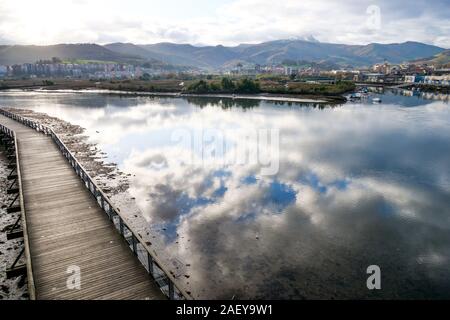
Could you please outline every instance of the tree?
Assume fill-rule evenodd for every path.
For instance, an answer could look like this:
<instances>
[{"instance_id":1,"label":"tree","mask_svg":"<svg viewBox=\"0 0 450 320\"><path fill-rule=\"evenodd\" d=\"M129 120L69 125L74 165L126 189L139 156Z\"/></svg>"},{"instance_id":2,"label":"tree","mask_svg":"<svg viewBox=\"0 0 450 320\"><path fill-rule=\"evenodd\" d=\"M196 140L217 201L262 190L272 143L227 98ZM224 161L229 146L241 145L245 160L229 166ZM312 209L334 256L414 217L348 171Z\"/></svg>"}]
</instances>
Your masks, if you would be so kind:
<instances>
[{"instance_id":1,"label":"tree","mask_svg":"<svg viewBox=\"0 0 450 320\"><path fill-rule=\"evenodd\" d=\"M209 84L209 89L211 92L215 92L220 91L221 88L220 85L217 84L213 82Z\"/></svg>"},{"instance_id":2,"label":"tree","mask_svg":"<svg viewBox=\"0 0 450 320\"><path fill-rule=\"evenodd\" d=\"M260 92L260 88L259 83L247 78L245 78L238 83L236 92L241 93L256 93Z\"/></svg>"},{"instance_id":3,"label":"tree","mask_svg":"<svg viewBox=\"0 0 450 320\"><path fill-rule=\"evenodd\" d=\"M151 80L151 78L150 74L146 73L144 73L140 78L140 80L147 81Z\"/></svg>"},{"instance_id":4,"label":"tree","mask_svg":"<svg viewBox=\"0 0 450 320\"><path fill-rule=\"evenodd\" d=\"M210 88L207 82L203 80L199 80L199 81L192 84L188 87L188 91L190 92L197 93L206 93L210 91Z\"/></svg>"},{"instance_id":5,"label":"tree","mask_svg":"<svg viewBox=\"0 0 450 320\"><path fill-rule=\"evenodd\" d=\"M221 86L224 91L234 91L235 87L235 85L233 81L229 78L225 77L223 77L221 81Z\"/></svg>"}]
</instances>

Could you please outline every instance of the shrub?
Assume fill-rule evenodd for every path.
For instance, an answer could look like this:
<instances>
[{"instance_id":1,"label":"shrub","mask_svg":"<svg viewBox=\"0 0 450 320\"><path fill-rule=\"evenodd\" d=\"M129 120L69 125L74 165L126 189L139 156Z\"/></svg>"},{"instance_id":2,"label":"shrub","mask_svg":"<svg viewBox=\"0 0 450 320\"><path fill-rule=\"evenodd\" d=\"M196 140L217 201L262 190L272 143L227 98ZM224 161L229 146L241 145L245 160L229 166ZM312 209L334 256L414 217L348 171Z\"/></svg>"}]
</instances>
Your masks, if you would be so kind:
<instances>
[{"instance_id":1,"label":"shrub","mask_svg":"<svg viewBox=\"0 0 450 320\"><path fill-rule=\"evenodd\" d=\"M54 82L49 80L44 80L42 81L44 86L50 86L54 85Z\"/></svg>"},{"instance_id":2,"label":"shrub","mask_svg":"<svg viewBox=\"0 0 450 320\"><path fill-rule=\"evenodd\" d=\"M207 93L210 91L210 87L207 82L203 80L200 80L188 86L188 92L197 93Z\"/></svg>"},{"instance_id":3,"label":"shrub","mask_svg":"<svg viewBox=\"0 0 450 320\"><path fill-rule=\"evenodd\" d=\"M221 86L223 90L229 92L233 92L235 89L235 85L233 81L229 78L225 77L221 79Z\"/></svg>"},{"instance_id":4,"label":"shrub","mask_svg":"<svg viewBox=\"0 0 450 320\"><path fill-rule=\"evenodd\" d=\"M259 83L247 78L244 79L238 82L236 90L237 93L256 93L260 92L260 87Z\"/></svg>"}]
</instances>

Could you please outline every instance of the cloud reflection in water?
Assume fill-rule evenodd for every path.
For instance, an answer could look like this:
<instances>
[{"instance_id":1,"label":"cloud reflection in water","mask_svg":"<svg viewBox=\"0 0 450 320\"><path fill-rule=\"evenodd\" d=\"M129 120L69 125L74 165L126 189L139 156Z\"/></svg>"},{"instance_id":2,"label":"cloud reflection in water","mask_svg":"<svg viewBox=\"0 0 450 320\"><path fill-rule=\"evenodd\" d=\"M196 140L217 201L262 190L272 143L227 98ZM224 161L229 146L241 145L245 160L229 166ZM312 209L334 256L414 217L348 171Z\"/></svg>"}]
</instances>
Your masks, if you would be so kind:
<instances>
[{"instance_id":1,"label":"cloud reflection in water","mask_svg":"<svg viewBox=\"0 0 450 320\"><path fill-rule=\"evenodd\" d=\"M450 115L448 105L443 102L428 102L413 108L403 108L390 98L390 103L376 106L359 104L323 109L272 104L268 102L254 102L246 108L233 107L233 102L201 99L200 109L195 100L127 98L93 95L86 98L71 97L70 103L61 103L66 97L53 98L41 97L43 103L34 108L88 128L93 140L125 171L134 174L130 190L149 222L161 228L168 249L188 266L189 281L196 296L211 298L383 298L413 298L450 297L450 148ZM194 131L200 128L223 130L229 140L239 144L239 130L276 128L280 130L280 170L274 177L260 176L258 165L241 165L209 163L203 165L186 160L199 155L171 143L170 134L180 128ZM382 273L382 290L375 292L366 289L366 267L372 264L380 265ZM97 100L87 108L84 100Z\"/></svg>"}]
</instances>

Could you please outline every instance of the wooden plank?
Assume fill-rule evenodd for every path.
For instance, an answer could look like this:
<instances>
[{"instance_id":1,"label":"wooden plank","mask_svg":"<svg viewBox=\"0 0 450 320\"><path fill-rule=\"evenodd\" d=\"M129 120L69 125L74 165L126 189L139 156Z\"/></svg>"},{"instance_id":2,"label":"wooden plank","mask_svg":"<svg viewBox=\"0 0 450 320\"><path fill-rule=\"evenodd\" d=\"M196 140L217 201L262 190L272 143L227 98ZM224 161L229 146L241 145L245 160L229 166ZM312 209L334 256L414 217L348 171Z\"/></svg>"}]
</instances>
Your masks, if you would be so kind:
<instances>
[{"instance_id":1,"label":"wooden plank","mask_svg":"<svg viewBox=\"0 0 450 320\"><path fill-rule=\"evenodd\" d=\"M149 278L141 277L136 277L131 274L126 274L119 277L110 276L110 278L95 279L91 282L95 285L88 287L82 285L81 290L68 290L63 282L59 288L52 287L56 289L47 297L54 299L55 295L63 299L67 299L73 297L76 299L107 299L107 296L122 290L126 290L118 299L136 299L130 293L130 287L138 286L144 289L146 295L154 299L159 299L158 296L163 294L160 292L152 292L148 286ZM54 283L49 286L44 287L48 293L50 287L57 285L57 283ZM147 297L143 295L137 299L144 299ZM107 285L99 285L102 283Z\"/></svg>"}]
</instances>

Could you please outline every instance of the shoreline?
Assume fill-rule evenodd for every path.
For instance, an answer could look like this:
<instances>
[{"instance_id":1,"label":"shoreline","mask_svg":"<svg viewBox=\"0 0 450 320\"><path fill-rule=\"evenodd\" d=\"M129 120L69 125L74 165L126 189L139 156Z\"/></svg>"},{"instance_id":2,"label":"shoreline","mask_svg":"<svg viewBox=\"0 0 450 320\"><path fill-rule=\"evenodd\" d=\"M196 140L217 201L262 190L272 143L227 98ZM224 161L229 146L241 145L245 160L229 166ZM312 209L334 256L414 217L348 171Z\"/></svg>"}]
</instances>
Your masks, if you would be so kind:
<instances>
[{"instance_id":1,"label":"shoreline","mask_svg":"<svg viewBox=\"0 0 450 320\"><path fill-rule=\"evenodd\" d=\"M218 98L238 100L254 100L269 101L282 102L305 103L310 103L329 104L333 101L328 101L321 97L316 99L308 98L278 95L266 94L242 95L244 94L194 94L190 93L168 92L146 91L113 90L109 89L104 89L90 88L78 90L74 89L48 89L42 88L40 89L33 89L30 91L43 92L49 93L50 92L75 93L100 93L135 96L157 96L178 98L176 97L185 98L197 97L210 98ZM28 91L27 89L22 91Z\"/></svg>"},{"instance_id":2,"label":"shoreline","mask_svg":"<svg viewBox=\"0 0 450 320\"><path fill-rule=\"evenodd\" d=\"M435 86L427 84L417 83L410 83L412 84L407 84L401 89L410 90L415 90L419 89L419 91L425 93L446 94L450 94L450 86Z\"/></svg>"},{"instance_id":3,"label":"shoreline","mask_svg":"<svg viewBox=\"0 0 450 320\"><path fill-rule=\"evenodd\" d=\"M75 82L68 84L56 84L52 86L43 86L42 84L28 85L10 85L3 87L0 86L0 92L5 92L17 90L19 91L66 92L74 93L81 92L92 92L114 94L136 96L150 96L173 97L182 97L189 98L191 97L233 99L238 100L254 100L280 102L297 103L337 104L341 104L347 102L343 94L301 94L277 93L263 92L252 94L213 93L185 93L181 91L173 90L135 90L127 88L118 89L106 88L89 83L88 85Z\"/></svg>"}]
</instances>

